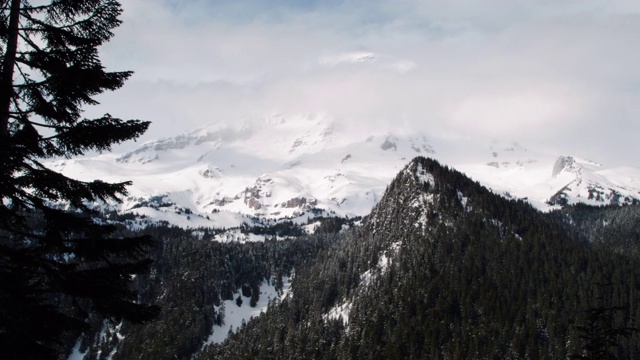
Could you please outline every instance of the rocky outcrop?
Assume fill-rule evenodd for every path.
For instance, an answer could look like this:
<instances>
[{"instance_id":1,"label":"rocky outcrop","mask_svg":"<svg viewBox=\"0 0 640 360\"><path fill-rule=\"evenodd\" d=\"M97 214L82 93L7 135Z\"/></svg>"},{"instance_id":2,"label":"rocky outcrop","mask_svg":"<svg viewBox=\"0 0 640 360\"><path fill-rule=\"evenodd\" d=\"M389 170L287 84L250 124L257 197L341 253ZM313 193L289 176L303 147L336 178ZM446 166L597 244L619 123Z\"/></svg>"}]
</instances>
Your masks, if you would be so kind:
<instances>
[{"instance_id":1,"label":"rocky outcrop","mask_svg":"<svg viewBox=\"0 0 640 360\"><path fill-rule=\"evenodd\" d=\"M315 199L308 199L305 197L297 197L289 200L281 204L281 207L288 208L301 208L308 209L317 205L317 200Z\"/></svg>"},{"instance_id":2,"label":"rocky outcrop","mask_svg":"<svg viewBox=\"0 0 640 360\"><path fill-rule=\"evenodd\" d=\"M556 161L552 173L552 177L557 177L561 172L566 171L578 173L580 172L580 168L576 161L574 157L570 156L560 156Z\"/></svg>"},{"instance_id":3,"label":"rocky outcrop","mask_svg":"<svg viewBox=\"0 0 640 360\"><path fill-rule=\"evenodd\" d=\"M392 136L388 136L385 140L381 145L381 149L386 151L392 149L395 151L397 150L397 146L396 144L398 140L398 139Z\"/></svg>"}]
</instances>

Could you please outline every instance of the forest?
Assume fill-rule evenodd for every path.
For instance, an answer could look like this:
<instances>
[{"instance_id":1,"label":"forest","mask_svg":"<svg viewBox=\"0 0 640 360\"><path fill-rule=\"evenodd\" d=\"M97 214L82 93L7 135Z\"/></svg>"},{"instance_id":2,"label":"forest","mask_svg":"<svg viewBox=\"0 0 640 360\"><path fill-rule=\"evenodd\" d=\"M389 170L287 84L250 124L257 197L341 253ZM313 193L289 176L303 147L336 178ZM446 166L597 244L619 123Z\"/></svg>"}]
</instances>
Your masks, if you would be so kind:
<instances>
[{"instance_id":1,"label":"forest","mask_svg":"<svg viewBox=\"0 0 640 360\"><path fill-rule=\"evenodd\" d=\"M326 218L321 232L283 240L254 243L215 243L185 230L164 226L150 227L142 231L160 240L151 255L156 260L149 275L135 278L144 301L160 304L162 311L157 320L141 325L124 323L118 333L105 331L104 322L95 322L95 337L83 339L87 359L112 358L245 359L380 359L393 358L428 359L473 359L488 358L523 359L592 358L606 353L609 358L630 359L640 355L640 335L636 327L640 322L640 278L637 273L638 207L569 207L548 214L540 213L525 202L503 199L456 171L429 159L417 158L390 183L387 193L362 224L346 230L330 225L341 220ZM265 313L235 329L222 344L205 344L215 325L225 321L219 305L240 295L259 297L260 284L267 281L280 288L283 276L293 276L290 294L270 304Z\"/></svg>"}]
</instances>

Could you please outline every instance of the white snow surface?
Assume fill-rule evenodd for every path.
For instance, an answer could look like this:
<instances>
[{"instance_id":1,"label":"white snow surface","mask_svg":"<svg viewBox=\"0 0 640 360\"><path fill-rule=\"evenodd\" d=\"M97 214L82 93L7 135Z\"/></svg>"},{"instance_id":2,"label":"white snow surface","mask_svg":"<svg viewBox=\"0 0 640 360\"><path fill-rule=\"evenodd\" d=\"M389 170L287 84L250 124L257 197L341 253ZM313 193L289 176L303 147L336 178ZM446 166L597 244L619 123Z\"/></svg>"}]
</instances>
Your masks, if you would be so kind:
<instances>
[{"instance_id":1,"label":"white snow surface","mask_svg":"<svg viewBox=\"0 0 640 360\"><path fill-rule=\"evenodd\" d=\"M88 351L83 352L85 353L80 352L81 341L79 340L78 340L75 345L67 359L70 360L83 360Z\"/></svg>"},{"instance_id":2,"label":"white snow surface","mask_svg":"<svg viewBox=\"0 0 640 360\"><path fill-rule=\"evenodd\" d=\"M124 340L125 336L121 334L121 331L123 323L121 321L118 325L114 325L106 321L103 324L98 340L100 344L107 342L109 338L115 336L120 341ZM70 355L68 356L67 360L83 360L89 352L87 351L83 352L85 353L80 352L81 342L79 338L72 350ZM118 350L118 346L115 346L106 357L107 360L111 360ZM97 352L96 356L100 357L102 351L100 348Z\"/></svg>"},{"instance_id":3,"label":"white snow surface","mask_svg":"<svg viewBox=\"0 0 640 360\"><path fill-rule=\"evenodd\" d=\"M335 306L328 311L323 317L325 321L330 319L333 320L342 320L343 324L349 324L349 316L352 304L349 300Z\"/></svg>"},{"instance_id":4,"label":"white snow surface","mask_svg":"<svg viewBox=\"0 0 640 360\"><path fill-rule=\"evenodd\" d=\"M255 307L250 307L250 297L242 296L240 290L235 294L233 300L225 300L220 307L216 307L216 311L224 310L224 320L222 326L214 325L212 333L206 341L204 345L215 343L218 344L224 342L228 335L230 330L235 331L240 327L243 321L248 322L251 318L256 317L267 310L268 302L284 299L289 293L292 280L287 277L283 277L283 287L282 292L278 293L273 284L273 280L269 285L265 280L260 288L260 296ZM241 306L236 305L236 299L239 295L243 301Z\"/></svg>"},{"instance_id":5,"label":"white snow surface","mask_svg":"<svg viewBox=\"0 0 640 360\"><path fill-rule=\"evenodd\" d=\"M400 170L417 155L431 157L468 175L497 193L517 198L525 198L540 209L549 209L548 200L564 187L570 202L603 203L612 199L589 199L588 189L599 185L607 194L612 190L625 197L640 199L640 169L632 167L608 168L595 162L573 157L573 161L562 162L564 169L556 166L561 155L543 150L532 151L516 143L484 143L467 139L434 138L406 128L349 128L341 122L321 114L293 116L275 115L229 125L222 122L184 134L148 142L126 154L109 153L86 158L58 160L47 163L51 168L73 178L86 181L97 179L110 182L132 180L133 184L122 204L111 205L121 213L135 213L186 228L208 227L229 228L252 222L252 218L291 219L304 224L312 215L311 209L322 209L329 215L348 216L367 215L382 196L387 186ZM424 182L433 181L431 174L423 173L419 179Z\"/></svg>"},{"instance_id":6,"label":"white snow surface","mask_svg":"<svg viewBox=\"0 0 640 360\"><path fill-rule=\"evenodd\" d=\"M608 168L595 162L574 156L559 155L541 151L532 151L515 144L505 146L495 144L491 147L492 159L486 163L461 163L454 167L496 192L509 197L525 199L541 210L546 211L557 207L547 204L553 195L561 191L567 195L567 204L584 203L593 205L630 203L630 199L640 200L640 169L631 167ZM604 195L598 199L588 194L597 188L606 195L616 191L621 197L616 200ZM559 169L557 165L565 165Z\"/></svg>"},{"instance_id":7,"label":"white snow surface","mask_svg":"<svg viewBox=\"0 0 640 360\"><path fill-rule=\"evenodd\" d=\"M230 229L226 231L213 236L212 240L223 243L236 242L242 243L255 242L264 242L267 238L269 239L284 240L289 237L266 235L261 235L250 233L242 233L240 229Z\"/></svg>"}]
</instances>

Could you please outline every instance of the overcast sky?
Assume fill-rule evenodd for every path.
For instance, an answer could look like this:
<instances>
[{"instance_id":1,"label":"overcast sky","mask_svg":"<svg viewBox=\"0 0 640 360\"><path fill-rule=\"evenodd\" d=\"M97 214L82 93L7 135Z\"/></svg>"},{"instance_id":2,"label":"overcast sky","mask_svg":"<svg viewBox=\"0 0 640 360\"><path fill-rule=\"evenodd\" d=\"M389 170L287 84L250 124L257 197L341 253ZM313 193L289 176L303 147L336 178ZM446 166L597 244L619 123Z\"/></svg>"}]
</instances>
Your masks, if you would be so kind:
<instances>
[{"instance_id":1,"label":"overcast sky","mask_svg":"<svg viewBox=\"0 0 640 360\"><path fill-rule=\"evenodd\" d=\"M102 108L88 110L88 114L107 111L116 117L152 120L152 127L142 140L171 135L219 121L234 121L277 113L289 114L324 113L340 121L365 127L393 124L420 129L432 137L468 137L519 142L532 147L545 145L613 165L640 165L640 1L590 0L496 0L398 1L171 0L123 0L123 24L100 52L107 70L133 70L136 74L118 91L101 96Z\"/></svg>"}]
</instances>

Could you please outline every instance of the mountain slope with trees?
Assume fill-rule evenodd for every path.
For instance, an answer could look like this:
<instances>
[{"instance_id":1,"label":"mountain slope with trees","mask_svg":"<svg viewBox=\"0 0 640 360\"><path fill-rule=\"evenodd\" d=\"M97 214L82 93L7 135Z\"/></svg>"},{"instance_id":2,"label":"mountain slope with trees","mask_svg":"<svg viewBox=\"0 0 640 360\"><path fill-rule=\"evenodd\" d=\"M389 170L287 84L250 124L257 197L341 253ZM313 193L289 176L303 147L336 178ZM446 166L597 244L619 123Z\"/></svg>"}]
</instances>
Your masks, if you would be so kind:
<instances>
[{"instance_id":1,"label":"mountain slope with trees","mask_svg":"<svg viewBox=\"0 0 640 360\"><path fill-rule=\"evenodd\" d=\"M637 228L636 207L597 208L588 206L544 215L524 201L508 200L495 194L460 173L431 159L416 158L389 184L385 196L360 225L344 231L340 219L327 219L315 235L253 243L217 243L211 230L190 231L178 228L150 227L127 235L152 235L161 241L151 253L155 261L150 274L135 278L143 301L155 301L165 309L157 320L140 326L126 322L105 341L101 336L106 333L101 323L96 324L96 336L84 338L81 349L86 359L173 358L184 359L366 359L389 358L474 359L486 358L553 359L608 353L624 360L640 355L640 335L635 330L640 320L640 284L636 272L640 261L634 252L622 252L614 246L592 244L590 236L598 232L584 227L593 221L609 223L611 234L631 234ZM252 307L260 284L268 283L280 287L285 277L294 279L287 297L270 303L265 313L232 329L223 343L206 341L226 320L226 311ZM616 215L618 210L630 214L625 217Z\"/></svg>"},{"instance_id":2,"label":"mountain slope with trees","mask_svg":"<svg viewBox=\"0 0 640 360\"><path fill-rule=\"evenodd\" d=\"M535 210L525 203L504 200L462 175L429 159L418 158L397 176L362 228L344 236L332 247L321 253L312 266L297 271L291 297L247 326L221 346L210 346L199 358L207 359L220 358L317 359L350 358L358 359L401 358L466 359L481 358L556 359L571 356L589 356L589 342L582 331L589 322L589 309L610 308L609 328L631 328L640 322L637 275L638 259L605 249L595 249L570 235L561 223ZM631 329L627 337L619 336L607 351L618 358L631 358L640 354L640 336ZM341 309L339 316L329 316L335 309Z\"/></svg>"}]
</instances>

